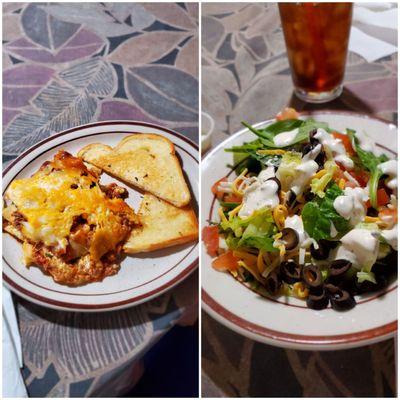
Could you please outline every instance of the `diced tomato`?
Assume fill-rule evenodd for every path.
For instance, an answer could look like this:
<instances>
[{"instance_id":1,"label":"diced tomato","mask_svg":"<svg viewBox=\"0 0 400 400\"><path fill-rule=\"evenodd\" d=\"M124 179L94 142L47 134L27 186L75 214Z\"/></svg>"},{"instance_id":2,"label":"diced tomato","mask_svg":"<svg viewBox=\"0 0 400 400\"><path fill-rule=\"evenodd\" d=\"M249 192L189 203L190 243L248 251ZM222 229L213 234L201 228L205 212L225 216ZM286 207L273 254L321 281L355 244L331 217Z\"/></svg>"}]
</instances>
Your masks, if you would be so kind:
<instances>
[{"instance_id":1,"label":"diced tomato","mask_svg":"<svg viewBox=\"0 0 400 400\"><path fill-rule=\"evenodd\" d=\"M342 169L336 169L336 171L334 173L333 177L336 183L340 183L338 182L342 179L347 180L344 174Z\"/></svg>"},{"instance_id":2,"label":"diced tomato","mask_svg":"<svg viewBox=\"0 0 400 400\"><path fill-rule=\"evenodd\" d=\"M242 199L242 198L234 194L229 194L223 198L225 202L237 203L241 203Z\"/></svg>"},{"instance_id":3,"label":"diced tomato","mask_svg":"<svg viewBox=\"0 0 400 400\"><path fill-rule=\"evenodd\" d=\"M345 183L345 187L353 188L358 187L358 185L351 181L346 181Z\"/></svg>"},{"instance_id":4,"label":"diced tomato","mask_svg":"<svg viewBox=\"0 0 400 400\"><path fill-rule=\"evenodd\" d=\"M293 108L286 107L286 108L277 114L276 119L278 120L297 119L299 118L299 113Z\"/></svg>"},{"instance_id":5,"label":"diced tomato","mask_svg":"<svg viewBox=\"0 0 400 400\"><path fill-rule=\"evenodd\" d=\"M377 203L378 207L384 206L388 204L390 200L390 198L385 189L383 188L377 190Z\"/></svg>"},{"instance_id":6,"label":"diced tomato","mask_svg":"<svg viewBox=\"0 0 400 400\"><path fill-rule=\"evenodd\" d=\"M361 170L357 171L348 171L351 176L355 179L356 179L360 186L365 188L369 180L370 176L368 172Z\"/></svg>"},{"instance_id":7,"label":"diced tomato","mask_svg":"<svg viewBox=\"0 0 400 400\"><path fill-rule=\"evenodd\" d=\"M351 141L348 135L336 132L333 132L332 135L333 135L335 139L337 139L341 140L344 146L347 153L351 156L352 156L356 153L355 152L352 146Z\"/></svg>"},{"instance_id":8,"label":"diced tomato","mask_svg":"<svg viewBox=\"0 0 400 400\"><path fill-rule=\"evenodd\" d=\"M219 191L218 188L220 183L222 182L226 182L227 180L227 178L225 177L219 180L220 181L215 182L211 189L212 193L219 199L222 199L224 194L224 193Z\"/></svg>"},{"instance_id":9,"label":"diced tomato","mask_svg":"<svg viewBox=\"0 0 400 400\"><path fill-rule=\"evenodd\" d=\"M218 254L219 244L219 235L218 226L213 225L215 226L208 226L203 228L202 233L202 238L205 245L207 249L207 253L211 256L214 257Z\"/></svg>"},{"instance_id":10,"label":"diced tomato","mask_svg":"<svg viewBox=\"0 0 400 400\"><path fill-rule=\"evenodd\" d=\"M233 271L237 270L238 266L238 259L234 256L232 251L228 251L228 252L222 254L217 258L213 260L212 264L213 268L219 271L224 271L228 270Z\"/></svg>"},{"instance_id":11,"label":"diced tomato","mask_svg":"<svg viewBox=\"0 0 400 400\"><path fill-rule=\"evenodd\" d=\"M398 212L397 208L384 208L379 211L378 215L381 220L387 222L392 222L393 224L397 224L398 220Z\"/></svg>"},{"instance_id":12,"label":"diced tomato","mask_svg":"<svg viewBox=\"0 0 400 400\"><path fill-rule=\"evenodd\" d=\"M368 209L372 206L370 200L368 199L365 203L366 208Z\"/></svg>"},{"instance_id":13,"label":"diced tomato","mask_svg":"<svg viewBox=\"0 0 400 400\"><path fill-rule=\"evenodd\" d=\"M340 169L340 170L345 171L346 171L346 169L341 163L336 161L336 163Z\"/></svg>"}]
</instances>

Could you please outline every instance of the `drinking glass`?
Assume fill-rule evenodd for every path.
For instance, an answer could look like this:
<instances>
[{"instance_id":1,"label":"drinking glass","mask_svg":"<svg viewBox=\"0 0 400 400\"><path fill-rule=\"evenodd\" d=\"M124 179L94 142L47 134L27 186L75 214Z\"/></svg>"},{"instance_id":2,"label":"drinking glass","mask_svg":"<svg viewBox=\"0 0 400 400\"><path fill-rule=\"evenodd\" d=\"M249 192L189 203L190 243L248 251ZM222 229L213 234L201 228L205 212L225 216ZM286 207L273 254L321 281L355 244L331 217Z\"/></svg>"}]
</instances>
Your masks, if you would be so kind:
<instances>
[{"instance_id":1,"label":"drinking glass","mask_svg":"<svg viewBox=\"0 0 400 400\"><path fill-rule=\"evenodd\" d=\"M352 15L352 3L279 3L279 9L287 50L287 54L291 70L296 95L301 99L307 102L320 103L330 101L342 94L342 83L344 77Z\"/></svg>"}]
</instances>

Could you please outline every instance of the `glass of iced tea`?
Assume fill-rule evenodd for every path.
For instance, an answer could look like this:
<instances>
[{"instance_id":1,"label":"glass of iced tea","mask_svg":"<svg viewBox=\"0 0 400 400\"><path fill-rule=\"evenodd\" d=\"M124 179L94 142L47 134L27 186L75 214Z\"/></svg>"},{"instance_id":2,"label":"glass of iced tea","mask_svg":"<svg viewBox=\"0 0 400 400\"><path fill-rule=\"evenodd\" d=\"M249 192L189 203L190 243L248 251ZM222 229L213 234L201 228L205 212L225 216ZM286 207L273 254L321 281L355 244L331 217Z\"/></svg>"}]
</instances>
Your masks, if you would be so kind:
<instances>
[{"instance_id":1,"label":"glass of iced tea","mask_svg":"<svg viewBox=\"0 0 400 400\"><path fill-rule=\"evenodd\" d=\"M346 62L348 45L352 16L352 3L278 3L283 30L287 49L287 53L296 95L301 99L308 102L321 103L332 100L341 94Z\"/></svg>"}]
</instances>

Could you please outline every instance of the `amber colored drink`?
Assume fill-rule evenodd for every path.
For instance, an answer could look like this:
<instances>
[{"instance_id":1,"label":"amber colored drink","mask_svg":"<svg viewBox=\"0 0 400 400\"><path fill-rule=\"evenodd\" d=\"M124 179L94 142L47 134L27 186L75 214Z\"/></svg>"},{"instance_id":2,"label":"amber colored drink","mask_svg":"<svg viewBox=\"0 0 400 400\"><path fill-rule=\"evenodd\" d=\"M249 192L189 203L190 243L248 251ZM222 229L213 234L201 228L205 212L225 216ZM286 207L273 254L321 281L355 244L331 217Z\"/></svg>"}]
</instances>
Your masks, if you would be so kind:
<instances>
[{"instance_id":1,"label":"amber colored drink","mask_svg":"<svg viewBox=\"0 0 400 400\"><path fill-rule=\"evenodd\" d=\"M352 17L352 3L278 3L287 50L288 59L290 64L296 94L303 100L311 102L326 102L338 97L341 93L347 55L348 43Z\"/></svg>"}]
</instances>

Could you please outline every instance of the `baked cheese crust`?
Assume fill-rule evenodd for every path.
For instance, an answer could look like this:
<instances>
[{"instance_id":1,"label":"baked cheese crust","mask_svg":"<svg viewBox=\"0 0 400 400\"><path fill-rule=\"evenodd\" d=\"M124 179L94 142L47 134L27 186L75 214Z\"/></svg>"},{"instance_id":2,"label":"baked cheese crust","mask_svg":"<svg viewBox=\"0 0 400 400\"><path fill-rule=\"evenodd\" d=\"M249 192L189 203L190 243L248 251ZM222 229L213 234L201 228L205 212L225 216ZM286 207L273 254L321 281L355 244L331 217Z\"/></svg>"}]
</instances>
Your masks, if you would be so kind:
<instances>
[{"instance_id":1,"label":"baked cheese crust","mask_svg":"<svg viewBox=\"0 0 400 400\"><path fill-rule=\"evenodd\" d=\"M46 273L50 274L57 283L75 286L102 280L107 276L117 273L119 269L122 247L134 226L139 225L139 219L132 209L122 200L127 194L125 190L114 184L102 187L99 183L99 177L85 166L82 160L64 151L59 151L52 161L45 162L39 170L29 178L14 180L7 189L5 196L7 204L3 211L4 229L23 242L24 261L26 265L38 265Z\"/></svg>"}]
</instances>

